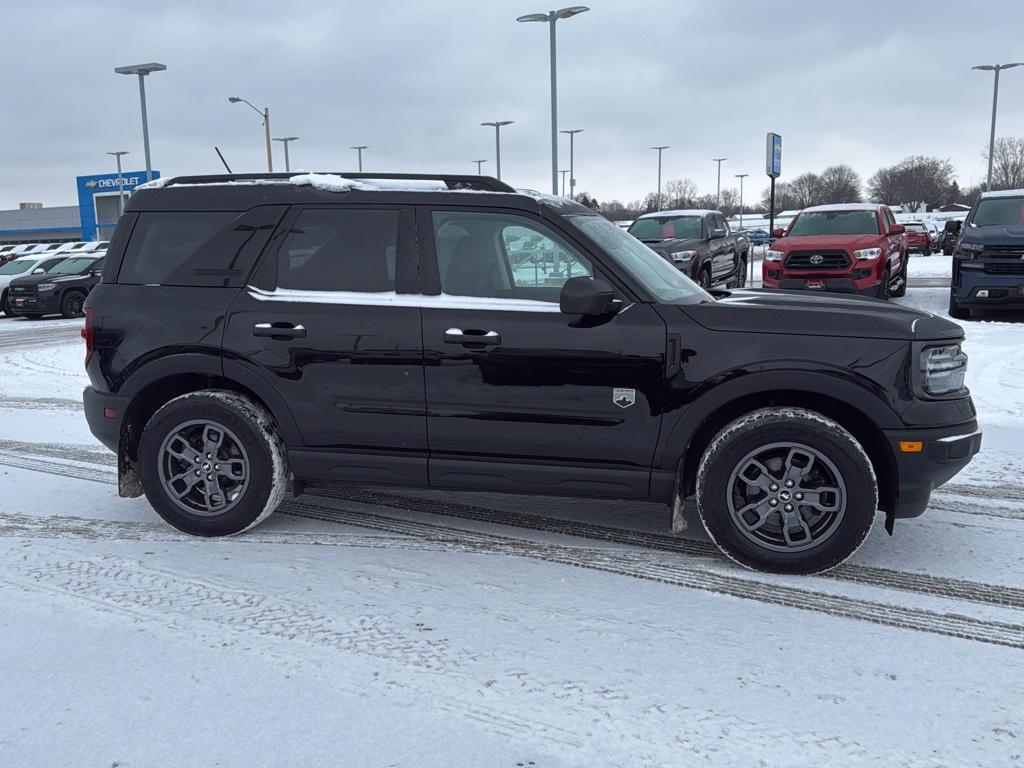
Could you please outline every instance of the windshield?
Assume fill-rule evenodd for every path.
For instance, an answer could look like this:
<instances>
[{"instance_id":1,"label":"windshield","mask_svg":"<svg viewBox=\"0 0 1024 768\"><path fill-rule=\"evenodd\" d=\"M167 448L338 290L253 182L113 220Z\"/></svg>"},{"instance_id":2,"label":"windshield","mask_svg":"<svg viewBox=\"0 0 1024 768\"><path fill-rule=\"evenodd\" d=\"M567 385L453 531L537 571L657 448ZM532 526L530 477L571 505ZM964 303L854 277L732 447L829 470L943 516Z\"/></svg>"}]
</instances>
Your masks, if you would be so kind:
<instances>
[{"instance_id":1,"label":"windshield","mask_svg":"<svg viewBox=\"0 0 1024 768\"><path fill-rule=\"evenodd\" d=\"M925 232L925 228L923 224L911 223L905 224L905 230L908 232L917 232L921 233Z\"/></svg>"},{"instance_id":2,"label":"windshield","mask_svg":"<svg viewBox=\"0 0 1024 768\"><path fill-rule=\"evenodd\" d=\"M568 216L576 226L599 245L624 269L652 295L659 301L665 303L684 303L689 304L713 301L713 297L661 257L630 234L601 216L587 215Z\"/></svg>"},{"instance_id":3,"label":"windshield","mask_svg":"<svg viewBox=\"0 0 1024 768\"><path fill-rule=\"evenodd\" d=\"M55 266L49 273L55 275L62 274L77 274L86 271L92 266L96 264L98 260L93 258L78 257L80 258L69 258Z\"/></svg>"},{"instance_id":4,"label":"windshield","mask_svg":"<svg viewBox=\"0 0 1024 768\"><path fill-rule=\"evenodd\" d=\"M980 200L971 221L972 226L1012 226L1024 224L1024 196L1019 197L999 197Z\"/></svg>"},{"instance_id":5,"label":"windshield","mask_svg":"<svg viewBox=\"0 0 1024 768\"><path fill-rule=\"evenodd\" d=\"M701 224L702 218L698 216L679 216L668 215L636 219L628 230L629 234L642 241L657 241L676 238L683 239L699 239L701 235Z\"/></svg>"},{"instance_id":6,"label":"windshield","mask_svg":"<svg viewBox=\"0 0 1024 768\"><path fill-rule=\"evenodd\" d=\"M2 267L0 267L0 275L19 274L29 269L37 261L33 260L16 260L9 262Z\"/></svg>"},{"instance_id":7,"label":"windshield","mask_svg":"<svg viewBox=\"0 0 1024 768\"><path fill-rule=\"evenodd\" d=\"M879 235L879 230L875 212L871 210L835 210L827 211L804 212L798 215L787 236L868 235Z\"/></svg>"}]
</instances>

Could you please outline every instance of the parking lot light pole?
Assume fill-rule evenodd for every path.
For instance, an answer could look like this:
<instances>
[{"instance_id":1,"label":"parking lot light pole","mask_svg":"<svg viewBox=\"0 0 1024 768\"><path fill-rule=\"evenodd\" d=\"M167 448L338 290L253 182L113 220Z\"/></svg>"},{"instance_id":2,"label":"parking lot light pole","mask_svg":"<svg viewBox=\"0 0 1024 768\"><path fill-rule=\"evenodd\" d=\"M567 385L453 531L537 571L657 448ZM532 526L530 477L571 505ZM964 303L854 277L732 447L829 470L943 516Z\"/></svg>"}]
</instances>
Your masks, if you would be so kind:
<instances>
[{"instance_id":1,"label":"parking lot light pole","mask_svg":"<svg viewBox=\"0 0 1024 768\"><path fill-rule=\"evenodd\" d=\"M662 197L661 190L662 186L661 182L662 178L662 154L664 150L670 148L669 146L656 146L650 148L658 151L657 196L657 209L662 210Z\"/></svg>"},{"instance_id":2,"label":"parking lot light pole","mask_svg":"<svg viewBox=\"0 0 1024 768\"><path fill-rule=\"evenodd\" d=\"M559 172L561 176L561 194L564 198L565 194L566 176L570 171L567 169L560 169Z\"/></svg>"},{"instance_id":3,"label":"parking lot light pole","mask_svg":"<svg viewBox=\"0 0 1024 768\"><path fill-rule=\"evenodd\" d=\"M729 158L721 157L723 158L712 158L711 160L717 163L717 176L716 199L716 208L720 206L721 173L721 163Z\"/></svg>"},{"instance_id":4,"label":"parking lot light pole","mask_svg":"<svg viewBox=\"0 0 1024 768\"><path fill-rule=\"evenodd\" d=\"M478 160L469 161L477 164L477 169L478 175L482 175L482 164L488 161L485 159L480 159Z\"/></svg>"},{"instance_id":5,"label":"parking lot light pole","mask_svg":"<svg viewBox=\"0 0 1024 768\"><path fill-rule=\"evenodd\" d=\"M123 215L124 211L124 194L122 170L121 156L128 154L128 151L113 151L106 154L115 156L116 160L117 174L117 182L119 202L118 211L119 216Z\"/></svg>"},{"instance_id":6,"label":"parking lot light pole","mask_svg":"<svg viewBox=\"0 0 1024 768\"><path fill-rule=\"evenodd\" d=\"M500 128L514 123L514 121L508 120L503 121L483 122L479 125L486 127L492 127L495 129L496 173L496 177L499 181L501 178L500 139Z\"/></svg>"},{"instance_id":7,"label":"parking lot light pole","mask_svg":"<svg viewBox=\"0 0 1024 768\"><path fill-rule=\"evenodd\" d=\"M362 156L363 150L369 149L368 145L355 145L349 147L357 151L358 161L358 172L362 173L363 169L363 165Z\"/></svg>"},{"instance_id":8,"label":"parking lot light pole","mask_svg":"<svg viewBox=\"0 0 1024 768\"><path fill-rule=\"evenodd\" d=\"M741 231L743 228L743 186L745 177L750 176L746 172L741 174L734 174L734 176L740 180L739 214L739 224Z\"/></svg>"},{"instance_id":9,"label":"parking lot light pole","mask_svg":"<svg viewBox=\"0 0 1024 768\"><path fill-rule=\"evenodd\" d=\"M249 106L255 111L263 117L265 132L268 172L273 172L272 150L270 124L269 119L269 108L265 107L262 111L245 99L235 96L227 98L230 103L243 103Z\"/></svg>"},{"instance_id":10,"label":"parking lot light pole","mask_svg":"<svg viewBox=\"0 0 1024 768\"><path fill-rule=\"evenodd\" d=\"M144 64L114 68L115 73L127 75L137 75L139 84L143 137L147 182L152 181L152 170L150 152L148 124L145 90L145 77L152 72L163 71L167 69L166 65L154 62Z\"/></svg>"},{"instance_id":11,"label":"parking lot light pole","mask_svg":"<svg viewBox=\"0 0 1024 768\"><path fill-rule=\"evenodd\" d=\"M570 157L569 180L569 195L570 199L576 199L574 194L576 182L574 175L574 136L585 129L560 130L561 133L568 134L570 139ZM564 195L564 178L563 180L563 197Z\"/></svg>"},{"instance_id":12,"label":"parking lot light pole","mask_svg":"<svg viewBox=\"0 0 1024 768\"><path fill-rule=\"evenodd\" d=\"M997 109L999 81L999 75L1002 70L1024 65L1024 62L1013 62L1013 63L989 65L980 65L972 67L973 70L994 71L994 81L992 111L990 134L990 142L988 160L988 171L986 191L992 191L992 179L995 133Z\"/></svg>"},{"instance_id":13,"label":"parking lot light pole","mask_svg":"<svg viewBox=\"0 0 1024 768\"><path fill-rule=\"evenodd\" d=\"M549 26L550 49L551 109L551 174L552 194L558 195L558 150L557 92L556 41L556 22L560 19L567 19L573 16L589 11L588 7L580 5L567 7L546 13L533 13L517 17L517 22L547 22Z\"/></svg>"},{"instance_id":14,"label":"parking lot light pole","mask_svg":"<svg viewBox=\"0 0 1024 768\"><path fill-rule=\"evenodd\" d=\"M292 137L275 138L272 140L282 142L284 148L285 166L286 172L290 172L289 143L292 141L297 140L301 137L290 136Z\"/></svg>"}]
</instances>

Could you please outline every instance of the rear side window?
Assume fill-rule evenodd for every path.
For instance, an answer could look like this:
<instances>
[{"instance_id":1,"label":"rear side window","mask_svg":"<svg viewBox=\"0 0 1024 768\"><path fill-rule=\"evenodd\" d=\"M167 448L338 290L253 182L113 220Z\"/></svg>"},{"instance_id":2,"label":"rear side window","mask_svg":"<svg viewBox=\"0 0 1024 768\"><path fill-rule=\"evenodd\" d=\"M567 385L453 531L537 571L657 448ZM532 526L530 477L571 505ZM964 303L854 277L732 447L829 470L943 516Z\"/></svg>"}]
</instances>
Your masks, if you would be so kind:
<instances>
[{"instance_id":1,"label":"rear side window","mask_svg":"<svg viewBox=\"0 0 1024 768\"><path fill-rule=\"evenodd\" d=\"M286 206L261 206L240 214L235 212L144 212L139 214L126 250L117 282L123 284L224 287L240 287L283 214Z\"/></svg>"},{"instance_id":2,"label":"rear side window","mask_svg":"<svg viewBox=\"0 0 1024 768\"><path fill-rule=\"evenodd\" d=\"M304 209L294 221L278 252L277 267L277 288L316 291L387 292L395 290L395 276L400 214L398 210L373 210L350 208L325 209Z\"/></svg>"}]
</instances>

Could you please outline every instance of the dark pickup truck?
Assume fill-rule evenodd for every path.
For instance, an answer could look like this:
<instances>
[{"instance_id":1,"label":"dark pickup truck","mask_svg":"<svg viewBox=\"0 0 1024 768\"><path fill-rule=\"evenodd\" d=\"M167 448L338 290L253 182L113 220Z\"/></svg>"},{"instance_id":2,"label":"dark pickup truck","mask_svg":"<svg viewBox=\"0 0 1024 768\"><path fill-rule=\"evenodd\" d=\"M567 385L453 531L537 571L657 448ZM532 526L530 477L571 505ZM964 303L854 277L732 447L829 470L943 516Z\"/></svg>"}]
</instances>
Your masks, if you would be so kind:
<instances>
[{"instance_id":1,"label":"dark pickup truck","mask_svg":"<svg viewBox=\"0 0 1024 768\"><path fill-rule=\"evenodd\" d=\"M100 280L103 263L103 254L96 254L67 258L45 274L25 276L12 281L9 288L8 313L13 316L23 316L33 319L52 314L60 314L67 318L81 317L84 313L83 308L87 295Z\"/></svg>"},{"instance_id":2,"label":"dark pickup truck","mask_svg":"<svg viewBox=\"0 0 1024 768\"><path fill-rule=\"evenodd\" d=\"M731 288L744 287L750 253L750 241L743 232L732 232L723 214L713 210L671 210L643 215L635 220L627 231L675 266L705 289L719 284Z\"/></svg>"}]
</instances>

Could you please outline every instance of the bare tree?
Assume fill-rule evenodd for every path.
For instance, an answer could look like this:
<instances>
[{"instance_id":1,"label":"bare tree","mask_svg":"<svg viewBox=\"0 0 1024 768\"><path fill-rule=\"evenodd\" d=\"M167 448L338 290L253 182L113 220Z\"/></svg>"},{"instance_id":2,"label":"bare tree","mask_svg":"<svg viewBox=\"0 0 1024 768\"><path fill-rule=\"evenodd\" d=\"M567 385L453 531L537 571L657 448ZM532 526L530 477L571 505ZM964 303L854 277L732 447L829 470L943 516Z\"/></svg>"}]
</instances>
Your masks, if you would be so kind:
<instances>
[{"instance_id":1,"label":"bare tree","mask_svg":"<svg viewBox=\"0 0 1024 768\"><path fill-rule=\"evenodd\" d=\"M596 211L601 210L601 207L596 198L584 191L582 191L576 194L575 200L581 204Z\"/></svg>"},{"instance_id":2,"label":"bare tree","mask_svg":"<svg viewBox=\"0 0 1024 768\"><path fill-rule=\"evenodd\" d=\"M790 182L790 190L797 202L795 207L802 208L818 204L821 196L821 182L819 176L812 172L805 172Z\"/></svg>"},{"instance_id":3,"label":"bare tree","mask_svg":"<svg viewBox=\"0 0 1024 768\"><path fill-rule=\"evenodd\" d=\"M868 186L871 198L879 202L906 205L915 211L927 204L941 204L950 199L954 177L954 169L949 160L923 156L911 156L893 166L879 169L869 181Z\"/></svg>"},{"instance_id":4,"label":"bare tree","mask_svg":"<svg viewBox=\"0 0 1024 768\"><path fill-rule=\"evenodd\" d=\"M827 167L819 175L818 204L825 204L862 201L862 184L861 177L850 166L843 164L838 164Z\"/></svg>"},{"instance_id":5,"label":"bare tree","mask_svg":"<svg viewBox=\"0 0 1024 768\"><path fill-rule=\"evenodd\" d=\"M795 209L801 207L798 202L795 194L793 193L790 182L777 182L775 189L775 213L785 210ZM767 188L762 195L762 206L766 213L770 213L769 209L770 203L770 188Z\"/></svg>"},{"instance_id":6,"label":"bare tree","mask_svg":"<svg viewBox=\"0 0 1024 768\"><path fill-rule=\"evenodd\" d=\"M996 140L994 148L992 184L994 189L1018 189L1024 187L1024 137L1006 137ZM982 150L982 157L987 164L989 152L987 147Z\"/></svg>"},{"instance_id":7,"label":"bare tree","mask_svg":"<svg viewBox=\"0 0 1024 768\"><path fill-rule=\"evenodd\" d=\"M727 217L734 215L739 209L739 193L737 188L723 188L721 191L719 205L718 209Z\"/></svg>"},{"instance_id":8,"label":"bare tree","mask_svg":"<svg viewBox=\"0 0 1024 768\"><path fill-rule=\"evenodd\" d=\"M664 185L663 194L663 203L665 209L682 209L691 208L697 196L697 188L695 183L687 178L670 180Z\"/></svg>"}]
</instances>

